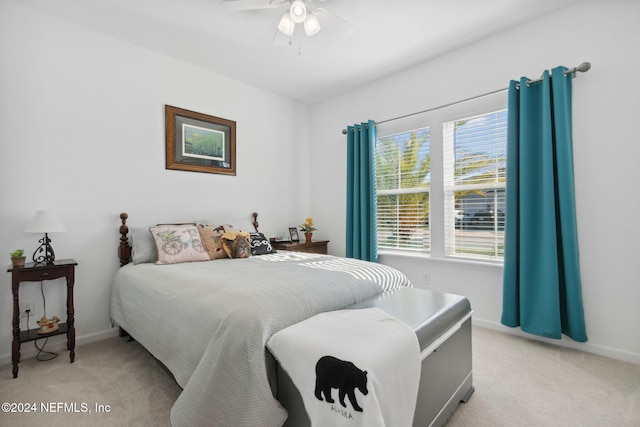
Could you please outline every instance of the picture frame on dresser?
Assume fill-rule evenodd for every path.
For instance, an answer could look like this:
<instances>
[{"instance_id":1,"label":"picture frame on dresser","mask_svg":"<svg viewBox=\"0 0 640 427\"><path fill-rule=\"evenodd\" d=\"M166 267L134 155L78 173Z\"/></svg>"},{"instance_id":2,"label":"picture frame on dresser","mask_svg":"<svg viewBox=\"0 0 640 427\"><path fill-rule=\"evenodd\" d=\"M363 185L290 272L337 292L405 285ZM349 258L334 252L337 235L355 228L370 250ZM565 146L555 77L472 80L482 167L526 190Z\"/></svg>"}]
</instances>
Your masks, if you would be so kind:
<instances>
[{"instance_id":1,"label":"picture frame on dresser","mask_svg":"<svg viewBox=\"0 0 640 427\"><path fill-rule=\"evenodd\" d=\"M291 239L292 242L298 242L300 241L298 232L296 227L290 227L289 230L289 232Z\"/></svg>"},{"instance_id":2,"label":"picture frame on dresser","mask_svg":"<svg viewBox=\"0 0 640 427\"><path fill-rule=\"evenodd\" d=\"M166 169L229 175L236 175L236 125L235 121L200 113L168 105L165 105L166 153Z\"/></svg>"}]
</instances>

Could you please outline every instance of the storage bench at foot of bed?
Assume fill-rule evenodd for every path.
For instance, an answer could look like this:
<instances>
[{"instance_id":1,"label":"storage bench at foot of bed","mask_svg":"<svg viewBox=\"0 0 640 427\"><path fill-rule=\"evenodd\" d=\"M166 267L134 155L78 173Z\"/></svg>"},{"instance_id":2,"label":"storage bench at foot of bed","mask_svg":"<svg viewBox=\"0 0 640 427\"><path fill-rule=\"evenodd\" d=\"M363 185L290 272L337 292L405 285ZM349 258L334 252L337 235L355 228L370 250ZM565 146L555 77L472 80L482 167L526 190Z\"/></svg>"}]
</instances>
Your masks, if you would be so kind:
<instances>
[{"instance_id":1,"label":"storage bench at foot of bed","mask_svg":"<svg viewBox=\"0 0 640 427\"><path fill-rule=\"evenodd\" d=\"M357 309L377 307L412 327L418 338L421 351L421 372L419 389L413 426L443 426L461 401L466 402L474 391L472 378L471 309L469 302L465 297L433 291L414 288L402 288L377 296L346 308ZM310 425L300 394L287 374L278 366L278 398L290 415L283 426L296 427Z\"/></svg>"}]
</instances>

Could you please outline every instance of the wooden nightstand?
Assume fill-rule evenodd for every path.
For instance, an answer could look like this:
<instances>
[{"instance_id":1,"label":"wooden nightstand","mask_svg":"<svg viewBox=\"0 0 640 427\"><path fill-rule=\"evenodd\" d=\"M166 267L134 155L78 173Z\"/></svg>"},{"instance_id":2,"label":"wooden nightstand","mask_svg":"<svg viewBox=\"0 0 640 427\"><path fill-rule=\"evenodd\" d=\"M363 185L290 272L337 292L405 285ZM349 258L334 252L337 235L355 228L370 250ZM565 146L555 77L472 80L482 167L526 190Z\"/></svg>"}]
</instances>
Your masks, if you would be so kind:
<instances>
[{"instance_id":1,"label":"wooden nightstand","mask_svg":"<svg viewBox=\"0 0 640 427\"><path fill-rule=\"evenodd\" d=\"M293 251L310 253L327 254L329 249L327 248L329 241L327 240L323 240L321 241L312 241L311 243L299 242L271 242L271 245L277 250Z\"/></svg>"},{"instance_id":2,"label":"wooden nightstand","mask_svg":"<svg viewBox=\"0 0 640 427\"><path fill-rule=\"evenodd\" d=\"M12 273L13 313L13 334L12 349L13 379L18 377L18 366L20 359L20 343L62 334L67 334L67 347L70 352L70 363L74 363L75 355L74 299L73 295L75 268L77 262L71 258L64 260L56 260L52 264L28 263L23 267L10 267L7 271ZM31 329L27 331L20 331L19 287L21 282L37 282L66 277L67 299L67 323L59 323L59 330L46 334L37 334L38 328Z\"/></svg>"}]
</instances>

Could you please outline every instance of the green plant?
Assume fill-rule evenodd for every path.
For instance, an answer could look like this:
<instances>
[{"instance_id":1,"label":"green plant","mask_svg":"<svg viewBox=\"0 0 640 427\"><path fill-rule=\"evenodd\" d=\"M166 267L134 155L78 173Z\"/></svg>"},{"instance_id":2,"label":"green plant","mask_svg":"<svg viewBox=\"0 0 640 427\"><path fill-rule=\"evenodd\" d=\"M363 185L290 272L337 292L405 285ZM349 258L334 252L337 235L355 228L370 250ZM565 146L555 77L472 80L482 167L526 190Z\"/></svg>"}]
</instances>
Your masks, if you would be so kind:
<instances>
[{"instance_id":1,"label":"green plant","mask_svg":"<svg viewBox=\"0 0 640 427\"><path fill-rule=\"evenodd\" d=\"M24 251L23 249L19 249L15 251L10 253L11 258L20 258L24 256Z\"/></svg>"},{"instance_id":2,"label":"green plant","mask_svg":"<svg viewBox=\"0 0 640 427\"><path fill-rule=\"evenodd\" d=\"M314 226L312 218L308 217L309 218L306 218L305 222L299 226L301 231L305 233L310 233L313 231L317 230Z\"/></svg>"}]
</instances>

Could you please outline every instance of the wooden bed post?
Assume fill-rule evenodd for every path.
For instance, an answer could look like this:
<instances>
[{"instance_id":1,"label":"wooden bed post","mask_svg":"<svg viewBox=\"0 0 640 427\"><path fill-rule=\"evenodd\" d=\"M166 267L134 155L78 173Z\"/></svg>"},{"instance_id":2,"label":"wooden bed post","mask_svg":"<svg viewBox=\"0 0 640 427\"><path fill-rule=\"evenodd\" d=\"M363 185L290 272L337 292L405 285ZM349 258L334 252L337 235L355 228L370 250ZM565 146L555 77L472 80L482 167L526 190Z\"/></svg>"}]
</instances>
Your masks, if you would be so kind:
<instances>
[{"instance_id":1,"label":"wooden bed post","mask_svg":"<svg viewBox=\"0 0 640 427\"><path fill-rule=\"evenodd\" d=\"M126 223L128 217L128 213L121 213L120 216L121 221L121 225L119 229L120 237L120 241L118 249L118 254L120 261L120 267L121 267L127 264L131 261L131 256L132 248L129 243L128 236L129 229ZM121 327L119 327L119 337L128 337L128 341L133 341L133 339L128 333L128 332Z\"/></svg>"},{"instance_id":2,"label":"wooden bed post","mask_svg":"<svg viewBox=\"0 0 640 427\"><path fill-rule=\"evenodd\" d=\"M128 240L128 232L129 230L126 221L128 217L128 213L121 213L120 217L122 224L119 229L120 234L121 234L119 247L118 249L118 253L120 260L120 265L121 267L127 264L131 261L131 247Z\"/></svg>"},{"instance_id":3,"label":"wooden bed post","mask_svg":"<svg viewBox=\"0 0 640 427\"><path fill-rule=\"evenodd\" d=\"M253 213L252 214L253 220L252 224L254 227L256 232L260 231L258 229L258 227L259 225L257 220L258 214L259 213L255 212Z\"/></svg>"}]
</instances>

